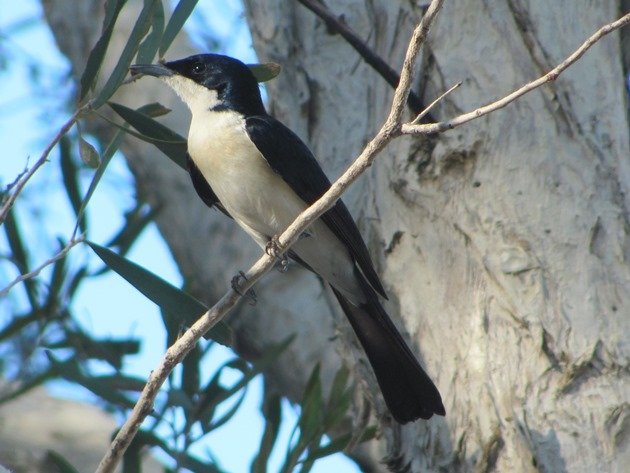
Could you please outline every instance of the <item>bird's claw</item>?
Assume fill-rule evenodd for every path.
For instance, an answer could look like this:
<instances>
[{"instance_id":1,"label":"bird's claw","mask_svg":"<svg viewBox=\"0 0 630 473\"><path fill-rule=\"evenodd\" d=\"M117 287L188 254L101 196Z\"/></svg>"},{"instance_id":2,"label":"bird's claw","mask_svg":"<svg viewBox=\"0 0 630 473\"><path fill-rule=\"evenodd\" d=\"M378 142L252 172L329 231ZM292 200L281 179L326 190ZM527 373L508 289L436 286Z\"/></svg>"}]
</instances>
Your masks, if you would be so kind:
<instances>
[{"instance_id":1,"label":"bird's claw","mask_svg":"<svg viewBox=\"0 0 630 473\"><path fill-rule=\"evenodd\" d=\"M233 290L241 296L247 299L252 306L256 305L257 299L256 295L253 289L250 289L243 293L240 288L241 280L247 281L247 277L243 271L239 271L237 275L232 278L231 282L231 286Z\"/></svg>"},{"instance_id":2,"label":"bird's claw","mask_svg":"<svg viewBox=\"0 0 630 473\"><path fill-rule=\"evenodd\" d=\"M278 270L282 273L287 271L289 262L286 253L282 253L280 249L278 240L276 236L273 236L267 243L265 247L265 252L270 256L277 258L279 261Z\"/></svg>"},{"instance_id":3,"label":"bird's claw","mask_svg":"<svg viewBox=\"0 0 630 473\"><path fill-rule=\"evenodd\" d=\"M277 258L281 259L283 255L282 254L280 248L279 242L277 236L273 236L268 241L265 246L265 251L267 255Z\"/></svg>"}]
</instances>

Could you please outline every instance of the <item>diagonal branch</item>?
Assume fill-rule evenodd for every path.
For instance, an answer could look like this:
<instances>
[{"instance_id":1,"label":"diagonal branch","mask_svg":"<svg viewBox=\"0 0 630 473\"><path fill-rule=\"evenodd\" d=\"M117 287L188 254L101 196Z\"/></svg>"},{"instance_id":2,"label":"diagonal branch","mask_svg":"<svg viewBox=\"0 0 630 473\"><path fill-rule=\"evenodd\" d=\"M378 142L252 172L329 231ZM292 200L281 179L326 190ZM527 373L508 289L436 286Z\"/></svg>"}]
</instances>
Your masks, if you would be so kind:
<instances>
[{"instance_id":1,"label":"diagonal branch","mask_svg":"<svg viewBox=\"0 0 630 473\"><path fill-rule=\"evenodd\" d=\"M77 238L73 238L51 258L45 261L36 268L26 273L20 275L0 291L0 299L7 295L14 286L22 282L35 277L39 275L42 270L66 256L67 253L75 246L85 240L85 236L80 236Z\"/></svg>"},{"instance_id":2,"label":"diagonal branch","mask_svg":"<svg viewBox=\"0 0 630 473\"><path fill-rule=\"evenodd\" d=\"M400 119L409 91L414 60L430 26L444 0L433 0L423 19L414 32L404 63L400 82L396 90L391 113L384 125L355 161L321 198L299 215L296 219L278 238L280 253L284 253L312 223L335 204L342 194L371 164L379 152L396 136L400 134L401 122L393 123ZM182 361L198 340L213 326L226 315L241 297L234 289L230 289L213 307L199 318L168 350L157 368L153 370L141 395L129 417L112 442L108 450L98 466L97 473L112 473L139 429L143 421L150 412L160 387L177 364ZM275 257L264 254L245 274L246 280L239 288L241 293L245 293L267 272L275 265Z\"/></svg>"},{"instance_id":3,"label":"diagonal branch","mask_svg":"<svg viewBox=\"0 0 630 473\"><path fill-rule=\"evenodd\" d=\"M401 132L404 134L424 134L437 133L445 131L461 125L502 108L529 92L549 82L555 81L561 73L583 56L585 52L602 38L612 32L629 24L630 24L630 12L619 19L611 23L605 25L584 41L580 47L554 68L546 74L539 78L526 84L500 99L470 112L462 114L450 120L431 124L415 124L411 123L402 125Z\"/></svg>"},{"instance_id":4,"label":"diagonal branch","mask_svg":"<svg viewBox=\"0 0 630 473\"><path fill-rule=\"evenodd\" d=\"M358 34L353 30L340 18L335 15L319 0L296 0L305 7L310 10L323 20L328 28L338 34L345 39L348 44L354 48L357 52L378 74L382 76L385 80L392 88L396 88L400 79L398 72L393 69L384 59L374 52ZM416 95L413 91L410 91L407 101L409 107L413 113L418 114L425 108L421 98ZM429 115L428 121L434 121Z\"/></svg>"},{"instance_id":5,"label":"diagonal branch","mask_svg":"<svg viewBox=\"0 0 630 473\"><path fill-rule=\"evenodd\" d=\"M84 108L82 107L75 112L62 126L59 131L53 139L47 146L40 157L31 168L21 175L14 184L14 189L6 198L0 210L0 226L4 223L9 212L13 206L18 196L21 192L26 184L35 173L48 159L49 154L61 139L75 124L80 114L83 113Z\"/></svg>"},{"instance_id":6,"label":"diagonal branch","mask_svg":"<svg viewBox=\"0 0 630 473\"><path fill-rule=\"evenodd\" d=\"M423 125L401 124L401 118L409 91L415 58L431 24L444 0L433 0L422 21L414 31L401 72L401 79L394 96L390 113L383 126L355 161L321 198L303 212L298 217L278 238L280 252L284 253L307 227L334 205L347 187L355 181L371 164L379 152L395 137L408 133L432 133L449 129L488 113L493 110L482 113L477 111L466 114L443 124ZM169 349L157 368L153 371L133 411L117 435L97 469L97 473L107 473L112 472L135 435L144 419L149 414L160 387L170 372L186 355L201 336L222 318L240 300L240 295L231 289L207 312ZM576 60L593 44L606 34L625 25L630 22L630 13L620 19L603 27L566 60L544 77L527 86L495 103L503 104L493 109L501 108L522 95L551 80ZM265 254L246 272L246 280L240 289L243 293L250 289L262 276L274 266L275 258ZM465 120L459 118L471 116Z\"/></svg>"}]
</instances>

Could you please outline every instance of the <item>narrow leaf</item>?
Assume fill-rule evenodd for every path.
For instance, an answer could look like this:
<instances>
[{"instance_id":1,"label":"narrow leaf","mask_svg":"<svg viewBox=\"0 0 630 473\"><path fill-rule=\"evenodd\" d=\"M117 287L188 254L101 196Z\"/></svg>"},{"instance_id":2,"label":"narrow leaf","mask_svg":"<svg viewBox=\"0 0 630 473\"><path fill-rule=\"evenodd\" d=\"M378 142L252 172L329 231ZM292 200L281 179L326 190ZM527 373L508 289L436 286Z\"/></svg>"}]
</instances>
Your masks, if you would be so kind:
<instances>
[{"instance_id":1,"label":"narrow leaf","mask_svg":"<svg viewBox=\"0 0 630 473\"><path fill-rule=\"evenodd\" d=\"M15 207L11 207L4 223L4 227L11 252L11 260L17 267L21 274L26 274L29 270L28 254L26 252L18 222L15 216ZM30 278L24 281L24 285L27 297L32 308L36 309L38 306L35 281Z\"/></svg>"},{"instance_id":2,"label":"narrow leaf","mask_svg":"<svg viewBox=\"0 0 630 473\"><path fill-rule=\"evenodd\" d=\"M109 78L94 101L93 108L97 109L105 103L113 95L124 79L127 74L128 69L142 39L147 33L150 27L154 9L160 0L145 0L144 6L129 36L127 43L123 49L118 62Z\"/></svg>"},{"instance_id":3,"label":"narrow leaf","mask_svg":"<svg viewBox=\"0 0 630 473\"><path fill-rule=\"evenodd\" d=\"M153 14L151 26L151 32L146 37L138 49L137 60L138 63L151 63L158 49L164 29L164 24L165 20L164 13L164 9L162 3L158 2L154 11Z\"/></svg>"},{"instance_id":4,"label":"narrow leaf","mask_svg":"<svg viewBox=\"0 0 630 473\"><path fill-rule=\"evenodd\" d=\"M322 387L320 373L320 366L319 362L314 368L306 385L302 402L302 412L299 421L302 436L306 437L310 437L313 433L317 431L318 421L322 416L323 404Z\"/></svg>"},{"instance_id":5,"label":"narrow leaf","mask_svg":"<svg viewBox=\"0 0 630 473\"><path fill-rule=\"evenodd\" d=\"M150 208L148 205L141 202L138 202L135 208L129 211L124 214L125 222L120 231L107 243L106 247L117 247L119 255L125 255L129 250L148 225L153 222L154 217L156 213L155 209Z\"/></svg>"},{"instance_id":6,"label":"narrow leaf","mask_svg":"<svg viewBox=\"0 0 630 473\"><path fill-rule=\"evenodd\" d=\"M90 168L95 169L99 167L100 161L98 152L93 145L88 142L81 136L79 136L79 152L81 160Z\"/></svg>"},{"instance_id":7,"label":"narrow leaf","mask_svg":"<svg viewBox=\"0 0 630 473\"><path fill-rule=\"evenodd\" d=\"M65 192L78 219L81 204L81 193L79 187L78 169L72 157L70 139L66 136L61 137L60 144L60 163ZM79 219L79 225L82 232L85 232L87 227L85 219Z\"/></svg>"},{"instance_id":8,"label":"narrow leaf","mask_svg":"<svg viewBox=\"0 0 630 473\"><path fill-rule=\"evenodd\" d=\"M131 409L135 404L132 400L115 390L112 390L107 380L103 381L88 375L84 374L79 364L76 359L72 359L65 361L60 361L49 351L45 352L56 374L68 380L79 384L92 392L106 401L116 405Z\"/></svg>"},{"instance_id":9,"label":"narrow leaf","mask_svg":"<svg viewBox=\"0 0 630 473\"><path fill-rule=\"evenodd\" d=\"M78 223L80 226L86 208L93 194L105 171L115 153L118 149L125 135L123 131L117 132L106 148L103 154L102 159L92 179L85 196L82 201L78 214Z\"/></svg>"},{"instance_id":10,"label":"narrow leaf","mask_svg":"<svg viewBox=\"0 0 630 473\"><path fill-rule=\"evenodd\" d=\"M247 65L253 74L256 79L258 83L266 82L276 77L280 74L281 70L281 66L276 63L265 63L261 64L249 64Z\"/></svg>"},{"instance_id":11,"label":"narrow leaf","mask_svg":"<svg viewBox=\"0 0 630 473\"><path fill-rule=\"evenodd\" d=\"M59 473L78 473L78 470L73 467L67 459L66 459L60 454L52 450L46 450L46 456L43 462L45 465L54 467L54 470Z\"/></svg>"},{"instance_id":12,"label":"narrow leaf","mask_svg":"<svg viewBox=\"0 0 630 473\"><path fill-rule=\"evenodd\" d=\"M187 169L186 161L187 145L186 139L169 128L154 120L143 113L124 106L119 104L110 102L109 105L119 116L139 132L153 140L145 140L152 143L174 162L183 169Z\"/></svg>"},{"instance_id":13,"label":"narrow leaf","mask_svg":"<svg viewBox=\"0 0 630 473\"><path fill-rule=\"evenodd\" d=\"M174 10L165 29L159 49L158 57L162 58L168 49L190 15L198 2L198 0L180 0Z\"/></svg>"},{"instance_id":14,"label":"narrow leaf","mask_svg":"<svg viewBox=\"0 0 630 473\"><path fill-rule=\"evenodd\" d=\"M250 470L253 473L266 473L268 461L274 446L277 440L281 421L281 397L275 392L271 392L267 382L265 384L265 390L261 410L265 420L265 426L258 452L253 461Z\"/></svg>"},{"instance_id":15,"label":"narrow leaf","mask_svg":"<svg viewBox=\"0 0 630 473\"><path fill-rule=\"evenodd\" d=\"M85 69L80 80L81 88L79 101L83 101L89 91L93 86L99 70L103 61L117 18L127 0L108 0L105 4L105 16L101 35L89 55Z\"/></svg>"},{"instance_id":16,"label":"narrow leaf","mask_svg":"<svg viewBox=\"0 0 630 473\"><path fill-rule=\"evenodd\" d=\"M142 113L148 116L153 118L165 115L171 112L172 110L158 102L154 102L140 107L137 111Z\"/></svg>"},{"instance_id":17,"label":"narrow leaf","mask_svg":"<svg viewBox=\"0 0 630 473\"><path fill-rule=\"evenodd\" d=\"M86 242L105 263L109 267L125 279L144 295L164 310L181 318L188 324L194 323L207 309L202 303L149 271L106 248L100 246L92 242ZM228 346L232 343L231 329L221 321L208 332L207 336L224 345Z\"/></svg>"},{"instance_id":18,"label":"narrow leaf","mask_svg":"<svg viewBox=\"0 0 630 473\"><path fill-rule=\"evenodd\" d=\"M332 440L327 444L323 446L319 447L315 449L310 453L305 461L305 464L312 464L316 460L340 452L347 447L350 442L352 438L352 435L348 433Z\"/></svg>"}]
</instances>

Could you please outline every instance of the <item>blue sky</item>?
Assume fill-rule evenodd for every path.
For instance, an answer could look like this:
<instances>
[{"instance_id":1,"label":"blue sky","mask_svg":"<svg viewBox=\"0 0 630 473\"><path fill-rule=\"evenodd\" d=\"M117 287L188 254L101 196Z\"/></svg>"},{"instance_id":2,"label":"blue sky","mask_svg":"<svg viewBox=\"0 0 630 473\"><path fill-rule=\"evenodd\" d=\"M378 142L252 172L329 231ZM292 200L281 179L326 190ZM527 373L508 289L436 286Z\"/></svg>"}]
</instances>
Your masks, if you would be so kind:
<instances>
[{"instance_id":1,"label":"blue sky","mask_svg":"<svg viewBox=\"0 0 630 473\"><path fill-rule=\"evenodd\" d=\"M0 160L0 186L8 185L28 164L33 163L67 117L64 105L72 91L62 85L69 66L57 50L53 40L44 23L39 20L8 32L7 27L25 20L41 18L40 3L32 0L14 1L0 0L0 56L8 61L0 71L0 141L3 146L3 156ZM108 273L83 285L74 307L74 312L83 328L100 337L141 337L143 350L139 356L129 357L125 371L145 378L160 360L164 347L164 333L157 308L117 275ZM75 223L61 183L57 152L53 152L50 160L27 186L19 207L24 224L23 233L28 236L36 265L53 254L57 244L52 237L60 236L67 240ZM261 381L252 384L243 407L230 423L207 437L207 444L227 471L245 472L258 445L263 424L258 412L261 394ZM122 215L133 203L133 182L121 156L115 156L89 206L90 238L99 243L107 242L122 224ZM227 0L220 2L200 1L200 12L189 20L191 32L201 52L204 48L203 31L208 29L226 45L223 52L247 61L255 60L250 38L243 20L240 1ZM176 285L181 285L181 277L156 229L152 227L145 231L127 257ZM340 454L316 463L314 471L319 473L358 471L355 465ZM91 397L79 388L58 381L48 387L56 395L84 400ZM8 319L23 295L20 287L15 287L7 299L0 302L0 324ZM215 347L206 362L206 376L233 355L226 348ZM16 276L11 267L0 262L0 289ZM284 411L286 417L282 436L286 439L295 419L293 409L286 403ZM78 248L72 251L76 259L90 258L91 264L99 264L86 249ZM0 240L0 253L6 253L6 241ZM275 465L284 453L275 451ZM86 183L91 176L85 173Z\"/></svg>"}]
</instances>

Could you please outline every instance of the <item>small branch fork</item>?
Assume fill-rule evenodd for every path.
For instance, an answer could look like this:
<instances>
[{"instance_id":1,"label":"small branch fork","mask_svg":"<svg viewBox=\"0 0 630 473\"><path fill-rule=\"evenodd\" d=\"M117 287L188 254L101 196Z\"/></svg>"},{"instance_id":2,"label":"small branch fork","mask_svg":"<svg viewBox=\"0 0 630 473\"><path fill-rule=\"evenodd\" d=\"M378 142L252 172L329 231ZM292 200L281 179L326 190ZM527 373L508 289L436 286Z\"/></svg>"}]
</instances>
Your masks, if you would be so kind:
<instances>
[{"instance_id":1,"label":"small branch fork","mask_svg":"<svg viewBox=\"0 0 630 473\"><path fill-rule=\"evenodd\" d=\"M66 133L72 128L77 121L79 117L84 111L84 106L75 112L70 119L63 124L59 131L53 139L47 146L40 157L31 168L22 174L12 186L13 190L5 199L0 210L0 226L4 223L19 194L20 194L26 184L35 173L44 163L48 161L48 156L52 150Z\"/></svg>"},{"instance_id":2,"label":"small branch fork","mask_svg":"<svg viewBox=\"0 0 630 473\"><path fill-rule=\"evenodd\" d=\"M77 237L74 237L52 257L41 264L36 268L31 271L20 275L0 291L0 299L7 295L10 290L16 285L28 279L38 276L40 272L48 266L63 258L73 247L85 240L85 236L81 236Z\"/></svg>"},{"instance_id":3,"label":"small branch fork","mask_svg":"<svg viewBox=\"0 0 630 473\"><path fill-rule=\"evenodd\" d=\"M558 75L583 55L585 51L605 35L630 23L630 14L601 28L564 61L543 77L527 84L501 99L472 112L466 113L448 121L428 125L402 124L403 111L409 92L415 59L431 25L444 0L433 0L418 27L414 30L404 62L399 84L396 89L390 114L380 130L355 161L322 197L300 215L277 239L280 251L285 252L295 242L308 226L334 205L345 189L357 179L359 175L369 167L379 152L395 137L405 134L430 134L450 129L499 109L528 92L548 82L556 79ZM146 385L130 416L118 433L97 469L97 473L112 473L146 416L150 413L159 389L173 368L185 357L202 335L221 319L239 301L240 295L231 289L182 336L167 352L157 368L152 372ZM265 253L245 274L246 280L240 284L239 289L243 293L250 289L262 276L274 266L276 258Z\"/></svg>"}]
</instances>

